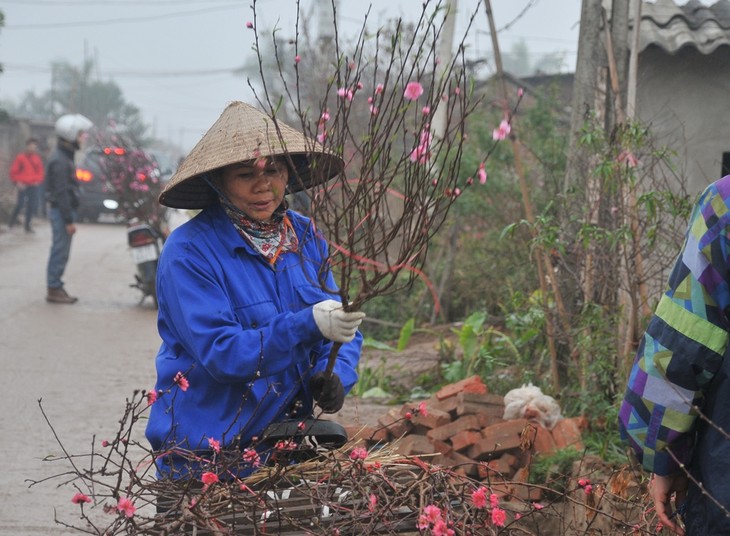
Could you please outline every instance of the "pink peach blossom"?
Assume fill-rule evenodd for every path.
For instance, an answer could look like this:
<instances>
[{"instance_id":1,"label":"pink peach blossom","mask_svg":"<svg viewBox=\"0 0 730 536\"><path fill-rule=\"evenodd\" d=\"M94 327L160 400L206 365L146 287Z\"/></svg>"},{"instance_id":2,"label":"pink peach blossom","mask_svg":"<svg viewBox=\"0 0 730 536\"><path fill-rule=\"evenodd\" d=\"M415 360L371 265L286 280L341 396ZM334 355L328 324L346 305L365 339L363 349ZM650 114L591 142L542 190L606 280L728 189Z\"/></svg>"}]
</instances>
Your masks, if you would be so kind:
<instances>
[{"instance_id":1,"label":"pink peach blossom","mask_svg":"<svg viewBox=\"0 0 730 536\"><path fill-rule=\"evenodd\" d=\"M189 383L187 379L185 377L182 372L178 371L173 380L174 383L179 386L179 387L184 393L189 387Z\"/></svg>"},{"instance_id":2,"label":"pink peach blossom","mask_svg":"<svg viewBox=\"0 0 730 536\"><path fill-rule=\"evenodd\" d=\"M349 456L351 460L364 460L366 459L368 454L366 449L362 447L355 447L351 452Z\"/></svg>"},{"instance_id":3,"label":"pink peach blossom","mask_svg":"<svg viewBox=\"0 0 730 536\"><path fill-rule=\"evenodd\" d=\"M295 63L295 64L299 64L301 60L301 56L300 55L296 55L294 59Z\"/></svg>"},{"instance_id":4,"label":"pink peach blossom","mask_svg":"<svg viewBox=\"0 0 730 536\"><path fill-rule=\"evenodd\" d=\"M493 130L493 140L497 141L499 140L503 140L510 134L511 130L511 126L507 119L503 119L500 123L498 128Z\"/></svg>"},{"instance_id":5,"label":"pink peach blossom","mask_svg":"<svg viewBox=\"0 0 730 536\"><path fill-rule=\"evenodd\" d=\"M219 453L221 449L221 445L219 441L213 438L208 438L208 442L210 447L214 452Z\"/></svg>"},{"instance_id":6,"label":"pink peach blossom","mask_svg":"<svg viewBox=\"0 0 730 536\"><path fill-rule=\"evenodd\" d=\"M472 502L477 509L481 509L486 508L487 502L486 496L487 488L483 486L472 492L471 496Z\"/></svg>"},{"instance_id":7,"label":"pink peach blossom","mask_svg":"<svg viewBox=\"0 0 730 536\"><path fill-rule=\"evenodd\" d=\"M158 394L156 390L152 389L153 390L148 391L146 395L147 399L148 405L152 405L156 402L158 398Z\"/></svg>"},{"instance_id":8,"label":"pink peach blossom","mask_svg":"<svg viewBox=\"0 0 730 536\"><path fill-rule=\"evenodd\" d=\"M368 508L370 512L374 512L377 505L378 500L376 495L374 494L370 494Z\"/></svg>"},{"instance_id":9,"label":"pink peach blossom","mask_svg":"<svg viewBox=\"0 0 730 536\"><path fill-rule=\"evenodd\" d=\"M383 93L384 88L383 84L377 84L375 90L375 94L378 95Z\"/></svg>"},{"instance_id":10,"label":"pink peach blossom","mask_svg":"<svg viewBox=\"0 0 730 536\"><path fill-rule=\"evenodd\" d=\"M423 115L427 115L429 114L431 110L429 106L424 106L421 111Z\"/></svg>"},{"instance_id":11,"label":"pink peach blossom","mask_svg":"<svg viewBox=\"0 0 730 536\"><path fill-rule=\"evenodd\" d=\"M259 467L260 463L260 456L256 450L251 448L248 448L243 451L242 457L245 462L249 463L254 467Z\"/></svg>"},{"instance_id":12,"label":"pink peach blossom","mask_svg":"<svg viewBox=\"0 0 730 536\"><path fill-rule=\"evenodd\" d=\"M422 86L419 82L415 81L410 81L406 86L404 93L404 98L408 100L414 101L418 99L422 95L424 91Z\"/></svg>"},{"instance_id":13,"label":"pink peach blossom","mask_svg":"<svg viewBox=\"0 0 730 536\"><path fill-rule=\"evenodd\" d=\"M116 507L119 512L124 514L128 518L133 517L136 510L136 507L130 499L125 497L120 497L118 501L117 507Z\"/></svg>"},{"instance_id":14,"label":"pink peach blossom","mask_svg":"<svg viewBox=\"0 0 730 536\"><path fill-rule=\"evenodd\" d=\"M638 164L638 160L634 154L631 151L625 150L619 154L618 159L618 163L625 163L630 168L635 168Z\"/></svg>"},{"instance_id":15,"label":"pink peach blossom","mask_svg":"<svg viewBox=\"0 0 730 536\"><path fill-rule=\"evenodd\" d=\"M498 507L494 507L491 512L491 517L492 523L496 526L503 527L505 523L506 519L506 512Z\"/></svg>"},{"instance_id":16,"label":"pink peach blossom","mask_svg":"<svg viewBox=\"0 0 730 536\"><path fill-rule=\"evenodd\" d=\"M75 504L90 503L92 502L91 498L84 494L80 492L78 492L72 497L71 502Z\"/></svg>"},{"instance_id":17,"label":"pink peach blossom","mask_svg":"<svg viewBox=\"0 0 730 536\"><path fill-rule=\"evenodd\" d=\"M519 87L517 91L518 98L522 98L524 94L524 89L521 87Z\"/></svg>"},{"instance_id":18,"label":"pink peach blossom","mask_svg":"<svg viewBox=\"0 0 730 536\"><path fill-rule=\"evenodd\" d=\"M427 406L425 401L421 401L423 402L420 402L417 409L418 409L418 413L423 416L427 416L428 414Z\"/></svg>"},{"instance_id":19,"label":"pink peach blossom","mask_svg":"<svg viewBox=\"0 0 730 536\"><path fill-rule=\"evenodd\" d=\"M485 163L481 162L479 166L478 172L478 176L480 184L485 184L487 180L487 173L485 167Z\"/></svg>"},{"instance_id":20,"label":"pink peach blossom","mask_svg":"<svg viewBox=\"0 0 730 536\"><path fill-rule=\"evenodd\" d=\"M253 23L251 21L247 21L246 24L246 28L251 29L253 29Z\"/></svg>"},{"instance_id":21,"label":"pink peach blossom","mask_svg":"<svg viewBox=\"0 0 730 536\"><path fill-rule=\"evenodd\" d=\"M203 484L207 487L219 481L219 478L215 473L211 472L204 472L201 476L201 480Z\"/></svg>"}]
</instances>

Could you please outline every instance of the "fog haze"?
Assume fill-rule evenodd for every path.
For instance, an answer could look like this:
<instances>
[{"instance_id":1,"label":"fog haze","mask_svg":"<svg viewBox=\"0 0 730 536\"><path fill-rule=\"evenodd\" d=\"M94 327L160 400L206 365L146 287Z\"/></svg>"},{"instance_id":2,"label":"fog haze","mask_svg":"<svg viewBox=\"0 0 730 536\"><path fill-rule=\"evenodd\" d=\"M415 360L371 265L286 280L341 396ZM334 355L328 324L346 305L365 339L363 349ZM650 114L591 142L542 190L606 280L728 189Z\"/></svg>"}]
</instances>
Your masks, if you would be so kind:
<instances>
[{"instance_id":1,"label":"fog haze","mask_svg":"<svg viewBox=\"0 0 730 536\"><path fill-rule=\"evenodd\" d=\"M227 103L233 100L253 101L245 76L233 72L256 57L252 49L254 33L245 26L253 17L250 0L4 0L5 27L0 30L0 60L5 70L0 76L0 102L17 103L28 90L40 95L51 88L51 62L64 61L80 68L86 58L93 60L95 65L93 76L101 80L112 80L121 88L125 100L139 108L153 135L189 150L217 118ZM522 39L528 48L530 62L534 64L547 54L558 53L562 72L574 71L580 15L580 0L491 0L502 53L507 53ZM358 30L369 6L372 29L397 16L412 21L421 11L421 0L339 0L339 23L341 35L353 35ZM477 9L478 13L469 36L470 58L491 56L491 43L486 15L481 0L458 0L456 39L462 35L470 13ZM295 0L257 0L257 26L260 31L278 26L283 36L293 36L296 8ZM304 0L301 4L303 12L312 13L318 1Z\"/></svg>"}]
</instances>

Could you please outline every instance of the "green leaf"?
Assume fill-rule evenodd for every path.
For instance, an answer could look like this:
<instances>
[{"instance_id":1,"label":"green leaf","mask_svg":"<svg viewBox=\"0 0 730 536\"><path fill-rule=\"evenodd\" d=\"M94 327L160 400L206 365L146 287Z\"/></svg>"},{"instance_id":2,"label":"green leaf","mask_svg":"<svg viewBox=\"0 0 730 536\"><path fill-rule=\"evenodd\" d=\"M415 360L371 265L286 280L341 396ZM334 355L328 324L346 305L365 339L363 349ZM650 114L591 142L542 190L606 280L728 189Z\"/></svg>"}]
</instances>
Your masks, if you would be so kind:
<instances>
[{"instance_id":1,"label":"green leaf","mask_svg":"<svg viewBox=\"0 0 730 536\"><path fill-rule=\"evenodd\" d=\"M407 346L413 332L415 324L415 318L410 318L403 326L400 331L400 335L397 346L397 351L403 351Z\"/></svg>"},{"instance_id":2,"label":"green leaf","mask_svg":"<svg viewBox=\"0 0 730 536\"><path fill-rule=\"evenodd\" d=\"M395 349L387 344L377 340L370 337L364 337L363 344L363 348L368 348L380 350L395 351Z\"/></svg>"},{"instance_id":3,"label":"green leaf","mask_svg":"<svg viewBox=\"0 0 730 536\"><path fill-rule=\"evenodd\" d=\"M372 387L364 392L360 398L389 398L391 397L390 393L386 392L386 391L379 387Z\"/></svg>"}]
</instances>

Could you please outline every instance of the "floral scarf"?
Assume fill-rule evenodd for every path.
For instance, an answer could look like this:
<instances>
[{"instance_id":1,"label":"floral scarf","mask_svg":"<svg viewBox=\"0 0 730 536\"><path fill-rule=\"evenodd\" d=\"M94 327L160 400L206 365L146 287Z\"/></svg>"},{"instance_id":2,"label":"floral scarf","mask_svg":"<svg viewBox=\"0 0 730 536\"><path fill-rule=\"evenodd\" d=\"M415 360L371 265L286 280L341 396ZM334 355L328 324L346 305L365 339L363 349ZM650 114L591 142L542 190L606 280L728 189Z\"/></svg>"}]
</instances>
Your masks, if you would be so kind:
<instances>
[{"instance_id":1,"label":"floral scarf","mask_svg":"<svg viewBox=\"0 0 730 536\"><path fill-rule=\"evenodd\" d=\"M232 206L226 199L221 198L221 204L229 218L239 233L250 245L273 265L280 254L288 251L296 252L298 248L298 239L289 219L286 214L286 203L282 203L273 214L270 221L259 221L249 218L246 214Z\"/></svg>"}]
</instances>

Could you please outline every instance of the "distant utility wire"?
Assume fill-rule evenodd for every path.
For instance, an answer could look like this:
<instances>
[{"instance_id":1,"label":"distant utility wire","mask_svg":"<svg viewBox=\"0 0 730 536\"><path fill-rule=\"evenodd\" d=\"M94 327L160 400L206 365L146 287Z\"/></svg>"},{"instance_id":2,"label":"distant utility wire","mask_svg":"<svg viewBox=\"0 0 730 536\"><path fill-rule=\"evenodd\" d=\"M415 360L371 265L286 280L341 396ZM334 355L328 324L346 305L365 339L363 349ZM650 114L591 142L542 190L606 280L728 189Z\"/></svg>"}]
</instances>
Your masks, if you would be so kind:
<instances>
[{"instance_id":1,"label":"distant utility wire","mask_svg":"<svg viewBox=\"0 0 730 536\"><path fill-rule=\"evenodd\" d=\"M160 19L167 19L173 17L179 17L226 10L248 7L238 1L228 5L212 7L196 10L155 15L150 15L137 17L119 18L91 21L44 23L18 24L20 25L5 24L4 30L19 30L49 28L55 28L85 26L113 24L149 21Z\"/></svg>"},{"instance_id":2,"label":"distant utility wire","mask_svg":"<svg viewBox=\"0 0 730 536\"><path fill-rule=\"evenodd\" d=\"M233 68L225 68L215 69L180 71L143 70L125 71L104 71L104 76L115 77L163 78L195 76L208 76L224 74L237 74L242 72L243 67L237 67ZM4 62L3 65L6 70L14 70L30 72L52 72L53 68Z\"/></svg>"}]
</instances>

